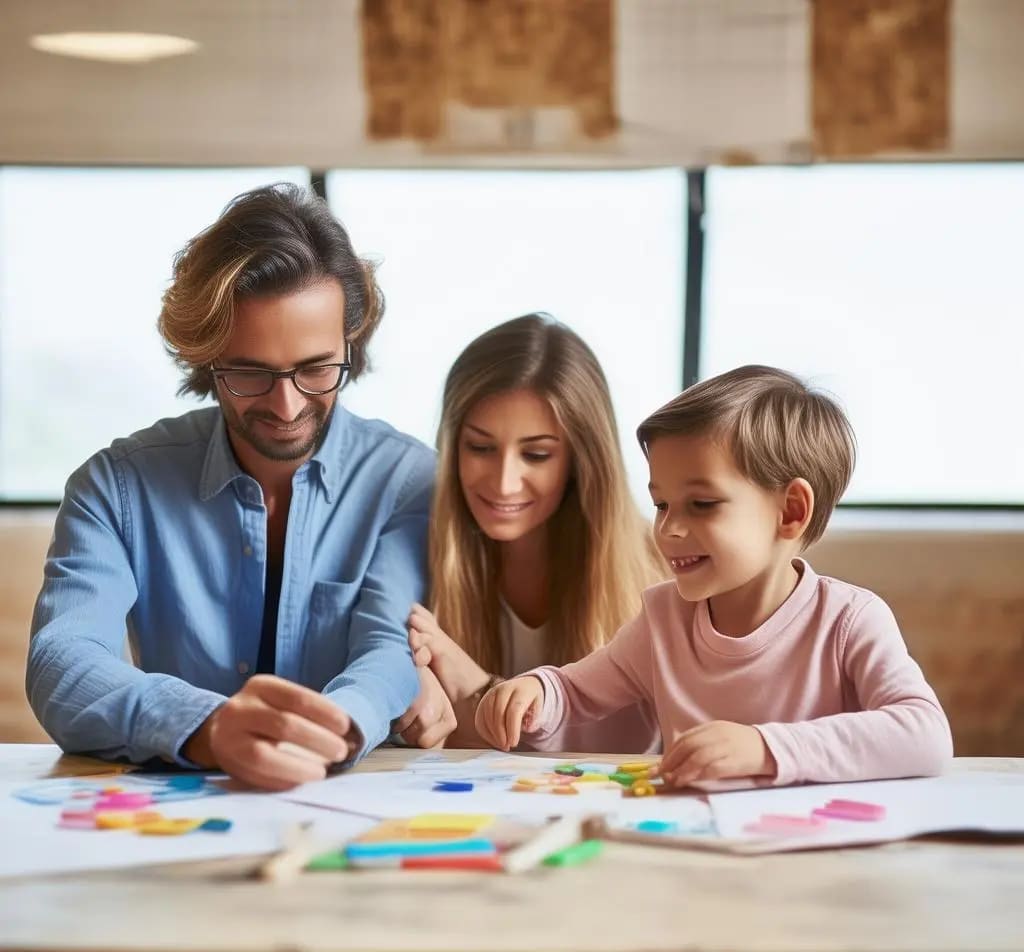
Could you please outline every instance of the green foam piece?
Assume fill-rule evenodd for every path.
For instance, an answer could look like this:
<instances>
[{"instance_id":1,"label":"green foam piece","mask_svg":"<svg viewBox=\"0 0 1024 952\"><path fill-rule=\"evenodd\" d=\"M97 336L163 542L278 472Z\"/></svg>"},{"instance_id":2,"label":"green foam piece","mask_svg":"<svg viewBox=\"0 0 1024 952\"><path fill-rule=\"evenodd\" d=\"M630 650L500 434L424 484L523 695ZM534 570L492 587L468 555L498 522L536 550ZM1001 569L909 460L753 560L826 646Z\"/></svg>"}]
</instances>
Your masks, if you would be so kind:
<instances>
[{"instance_id":1,"label":"green foam piece","mask_svg":"<svg viewBox=\"0 0 1024 952\"><path fill-rule=\"evenodd\" d=\"M348 860L343 850L333 850L328 852L320 854L312 858L307 864L305 868L308 871L326 871L341 870L348 867Z\"/></svg>"}]
</instances>

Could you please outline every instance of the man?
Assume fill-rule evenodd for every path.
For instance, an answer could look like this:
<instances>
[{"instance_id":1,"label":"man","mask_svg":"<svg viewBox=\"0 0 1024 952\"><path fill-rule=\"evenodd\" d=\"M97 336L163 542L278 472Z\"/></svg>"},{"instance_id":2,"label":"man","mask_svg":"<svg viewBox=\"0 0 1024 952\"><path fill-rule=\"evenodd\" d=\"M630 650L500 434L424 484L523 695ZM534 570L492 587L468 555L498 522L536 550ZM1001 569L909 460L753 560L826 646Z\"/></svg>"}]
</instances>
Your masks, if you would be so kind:
<instances>
[{"instance_id":1,"label":"man","mask_svg":"<svg viewBox=\"0 0 1024 952\"><path fill-rule=\"evenodd\" d=\"M329 764L352 761L380 743L424 687L422 699L401 720L408 739L426 746L440 741L455 723L442 690L415 670L407 643L406 620L412 603L424 597L426 529L435 458L429 449L380 422L359 419L337 404L338 391L367 368L366 348L383 312L372 270L356 256L347 235L323 202L296 186L278 185L243 194L178 254L158 325L168 350L185 374L181 392L215 397L219 405L160 422L96 454L69 478L33 619L27 674L28 698L44 727L66 751L220 769L259 788L280 789L323 777ZM137 668L122 659L126 625Z\"/></svg>"}]
</instances>

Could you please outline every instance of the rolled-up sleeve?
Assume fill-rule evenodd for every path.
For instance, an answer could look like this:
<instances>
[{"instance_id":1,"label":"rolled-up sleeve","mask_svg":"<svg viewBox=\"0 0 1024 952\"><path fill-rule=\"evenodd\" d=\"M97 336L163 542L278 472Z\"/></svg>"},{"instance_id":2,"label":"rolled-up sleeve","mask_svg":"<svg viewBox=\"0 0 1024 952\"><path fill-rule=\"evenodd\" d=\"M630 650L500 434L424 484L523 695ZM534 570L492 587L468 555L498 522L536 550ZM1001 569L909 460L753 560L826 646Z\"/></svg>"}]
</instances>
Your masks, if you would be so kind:
<instances>
[{"instance_id":1,"label":"rolled-up sleeve","mask_svg":"<svg viewBox=\"0 0 1024 952\"><path fill-rule=\"evenodd\" d=\"M139 595L126 544L129 517L115 467L105 453L98 454L77 471L68 482L44 568L44 580L33 615L25 686L30 704L45 729L65 751L142 762L157 757L181 763L179 747L225 698L215 692L199 689L172 675L142 672L123 659L127 616Z\"/></svg>"}]
</instances>

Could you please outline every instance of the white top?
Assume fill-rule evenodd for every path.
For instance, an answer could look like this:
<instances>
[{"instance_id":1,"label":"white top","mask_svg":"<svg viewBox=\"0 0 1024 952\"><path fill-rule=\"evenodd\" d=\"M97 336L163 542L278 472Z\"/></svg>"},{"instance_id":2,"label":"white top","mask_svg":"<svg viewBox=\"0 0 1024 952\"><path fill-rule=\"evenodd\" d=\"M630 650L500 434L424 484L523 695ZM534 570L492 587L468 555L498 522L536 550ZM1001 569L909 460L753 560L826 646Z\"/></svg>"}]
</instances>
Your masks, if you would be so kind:
<instances>
[{"instance_id":1,"label":"white top","mask_svg":"<svg viewBox=\"0 0 1024 952\"><path fill-rule=\"evenodd\" d=\"M548 663L549 657L547 647L547 623L535 628L528 627L506 603L504 599L500 597L500 610L499 627L502 644L504 665L502 673L503 677L512 677Z\"/></svg>"}]
</instances>

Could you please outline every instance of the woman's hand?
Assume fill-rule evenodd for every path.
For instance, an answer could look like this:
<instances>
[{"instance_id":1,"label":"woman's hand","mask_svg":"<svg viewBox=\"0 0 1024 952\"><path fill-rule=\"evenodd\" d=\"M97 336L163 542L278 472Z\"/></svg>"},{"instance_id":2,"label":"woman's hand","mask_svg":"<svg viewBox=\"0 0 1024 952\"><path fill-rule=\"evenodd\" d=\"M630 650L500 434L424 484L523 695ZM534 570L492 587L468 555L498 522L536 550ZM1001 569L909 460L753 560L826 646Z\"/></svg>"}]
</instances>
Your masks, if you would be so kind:
<instances>
[{"instance_id":1,"label":"woman's hand","mask_svg":"<svg viewBox=\"0 0 1024 952\"><path fill-rule=\"evenodd\" d=\"M477 730L481 737L494 747L507 751L517 746L524 728L529 730L539 713L544 693L543 683L536 676L526 676L505 681L488 691L477 707L475 722Z\"/></svg>"},{"instance_id":2,"label":"woman's hand","mask_svg":"<svg viewBox=\"0 0 1024 952\"><path fill-rule=\"evenodd\" d=\"M441 629L432 613L420 604L414 604L409 619L409 643L417 666L430 668L453 703L458 704L480 691L488 684L490 677L450 636Z\"/></svg>"},{"instance_id":3,"label":"woman's hand","mask_svg":"<svg viewBox=\"0 0 1024 952\"><path fill-rule=\"evenodd\" d=\"M431 670L426 667L419 667L420 689L419 695L404 715L392 724L392 732L401 736L406 743L422 748L440 747L457 726L455 713L448 696Z\"/></svg>"}]
</instances>

